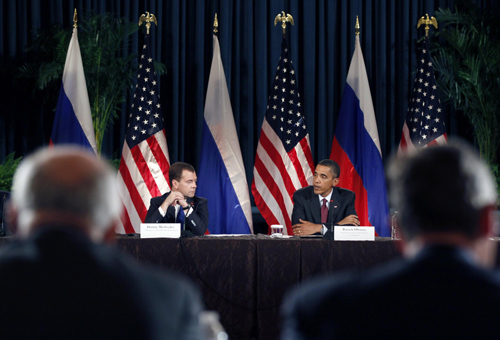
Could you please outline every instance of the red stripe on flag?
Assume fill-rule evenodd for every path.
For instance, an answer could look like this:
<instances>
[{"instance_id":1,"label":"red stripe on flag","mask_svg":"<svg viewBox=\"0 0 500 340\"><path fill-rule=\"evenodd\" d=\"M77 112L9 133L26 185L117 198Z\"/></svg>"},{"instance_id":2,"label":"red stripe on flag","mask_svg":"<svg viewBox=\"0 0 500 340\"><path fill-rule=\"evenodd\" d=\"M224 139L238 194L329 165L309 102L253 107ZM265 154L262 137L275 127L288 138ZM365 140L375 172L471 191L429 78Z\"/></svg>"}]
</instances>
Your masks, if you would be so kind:
<instances>
[{"instance_id":1,"label":"red stripe on flag","mask_svg":"<svg viewBox=\"0 0 500 340\"><path fill-rule=\"evenodd\" d=\"M270 208L269 207L264 201L260 194L255 185L255 180L253 180L252 183L252 188L251 188L253 196L254 196L254 200L259 211L268 224L268 234L272 233L271 232L270 226L274 224L280 224Z\"/></svg>"},{"instance_id":2,"label":"red stripe on flag","mask_svg":"<svg viewBox=\"0 0 500 340\"><path fill-rule=\"evenodd\" d=\"M135 233L135 231L133 227L129 217L128 212L125 206L123 204L123 210L121 215L120 218L122 222L125 232L125 233L129 234L130 233Z\"/></svg>"},{"instance_id":3,"label":"red stripe on flag","mask_svg":"<svg viewBox=\"0 0 500 340\"><path fill-rule=\"evenodd\" d=\"M154 135L147 139L147 142L153 155L155 158L166 179L169 186L170 187L169 177L168 175L170 166L168 161L155 136L156 135Z\"/></svg>"},{"instance_id":4,"label":"red stripe on flag","mask_svg":"<svg viewBox=\"0 0 500 340\"><path fill-rule=\"evenodd\" d=\"M141 151L137 145L130 150L133 157L137 167L152 197L162 196L155 181Z\"/></svg>"},{"instance_id":5,"label":"red stripe on flag","mask_svg":"<svg viewBox=\"0 0 500 340\"><path fill-rule=\"evenodd\" d=\"M303 138L300 142L300 144L306 157L308 163L312 173L314 173L315 167L310 146L309 146L307 138ZM305 185L308 186L309 184Z\"/></svg>"},{"instance_id":6,"label":"red stripe on flag","mask_svg":"<svg viewBox=\"0 0 500 340\"><path fill-rule=\"evenodd\" d=\"M297 153L295 149L295 147L288 152L288 156L289 156L294 167L296 171L297 175L302 187L305 187L309 185L307 182L302 166L302 164L298 158Z\"/></svg>"},{"instance_id":7,"label":"red stripe on flag","mask_svg":"<svg viewBox=\"0 0 500 340\"><path fill-rule=\"evenodd\" d=\"M274 179L268 171L264 164L261 160L257 153L254 166L257 171L268 189L275 199L283 215L287 229L291 232L291 220L286 208L286 205L283 198L283 194ZM286 172L286 169L284 174L282 171L281 175L284 176ZM262 140L262 134L261 137Z\"/></svg>"},{"instance_id":8,"label":"red stripe on flag","mask_svg":"<svg viewBox=\"0 0 500 340\"><path fill-rule=\"evenodd\" d=\"M143 201L131 176L128 168L126 165L125 161L122 156L121 161L121 165L119 168L120 173L129 193L131 199L142 222L144 222L147 212L146 206L145 206Z\"/></svg>"},{"instance_id":9,"label":"red stripe on flag","mask_svg":"<svg viewBox=\"0 0 500 340\"><path fill-rule=\"evenodd\" d=\"M268 153L269 157L273 162L278 169L283 179L284 184L287 191L291 199L292 199L295 191L295 187L289 173L288 172L282 158L280 154L276 149L273 144L268 138L263 129L261 132L260 142L264 150ZM261 176L262 179L273 178L269 173L269 177ZM261 162L263 169L265 166L259 158L260 164ZM259 157L257 153L256 158Z\"/></svg>"},{"instance_id":10,"label":"red stripe on flag","mask_svg":"<svg viewBox=\"0 0 500 340\"><path fill-rule=\"evenodd\" d=\"M402 134L400 143L400 147L402 150L406 150L407 148L407 143L404 132L404 126L403 128L403 132Z\"/></svg>"},{"instance_id":11,"label":"red stripe on flag","mask_svg":"<svg viewBox=\"0 0 500 340\"><path fill-rule=\"evenodd\" d=\"M347 155L339 144L335 136L334 138L330 158L339 164L340 170L340 174L338 186L353 191L356 195L355 206L359 221L362 226L368 226L372 225L369 220L367 191L364 186L361 178L354 167L354 166ZM375 232L377 237L377 233Z\"/></svg>"}]
</instances>

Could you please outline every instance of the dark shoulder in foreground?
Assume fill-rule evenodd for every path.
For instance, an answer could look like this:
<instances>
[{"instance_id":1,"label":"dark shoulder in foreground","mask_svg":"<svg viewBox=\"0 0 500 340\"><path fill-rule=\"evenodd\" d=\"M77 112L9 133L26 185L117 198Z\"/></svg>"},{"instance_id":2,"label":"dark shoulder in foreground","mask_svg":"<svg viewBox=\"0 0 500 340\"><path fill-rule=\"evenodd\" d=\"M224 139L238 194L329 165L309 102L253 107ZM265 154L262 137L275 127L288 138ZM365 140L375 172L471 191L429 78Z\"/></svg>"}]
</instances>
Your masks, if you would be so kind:
<instances>
[{"instance_id":1,"label":"dark shoulder in foreground","mask_svg":"<svg viewBox=\"0 0 500 340\"><path fill-rule=\"evenodd\" d=\"M350 272L312 281L293 291L285 300L284 312L285 324L284 339L295 339L297 333L307 338L324 339L328 338L349 339L371 337L389 339L418 339L429 338L470 339L474 338L489 339L497 338L500 331L500 324L497 316L500 303L500 278L492 272L481 268L463 258L461 254L449 253L442 257L437 257L431 252L413 261L397 260L364 272Z\"/></svg>"}]
</instances>

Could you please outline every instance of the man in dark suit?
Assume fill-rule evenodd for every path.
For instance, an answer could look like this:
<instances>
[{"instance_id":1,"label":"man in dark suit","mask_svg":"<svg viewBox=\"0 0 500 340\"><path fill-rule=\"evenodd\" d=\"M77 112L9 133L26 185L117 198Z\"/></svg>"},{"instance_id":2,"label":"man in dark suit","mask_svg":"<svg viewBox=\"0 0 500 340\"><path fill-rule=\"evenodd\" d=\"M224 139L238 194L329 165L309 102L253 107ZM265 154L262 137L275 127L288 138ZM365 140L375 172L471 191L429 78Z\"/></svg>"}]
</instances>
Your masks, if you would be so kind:
<instances>
[{"instance_id":1,"label":"man in dark suit","mask_svg":"<svg viewBox=\"0 0 500 340\"><path fill-rule=\"evenodd\" d=\"M178 162L171 165L169 172L169 177L172 190L159 197L152 198L150 204L145 221L147 223L174 223L179 220L179 214L184 213L185 219L185 230L195 235L203 235L206 231L208 224L209 216L207 204L207 199L195 196L197 185L197 178L195 170L193 166L182 162Z\"/></svg>"},{"instance_id":2,"label":"man in dark suit","mask_svg":"<svg viewBox=\"0 0 500 340\"><path fill-rule=\"evenodd\" d=\"M390 169L392 205L399 210L398 217L402 234L401 247L405 258L362 273L348 273L310 282L289 295L284 308L285 325L282 339L362 339L366 338L383 339L498 339L500 332L498 313L500 302L500 280L488 267L494 263L496 243L488 239L493 233L497 200L496 188L489 169L467 145L458 144L422 149L413 156L395 161Z\"/></svg>"},{"instance_id":3,"label":"man in dark suit","mask_svg":"<svg viewBox=\"0 0 500 340\"><path fill-rule=\"evenodd\" d=\"M294 206L292 214L292 224L294 235L326 234L325 233L330 225L359 225L359 221L355 209L355 196L354 192L342 188L336 187L339 181L340 169L337 163L330 159L326 159L319 162L315 170L313 180L313 185L297 190L293 196Z\"/></svg>"},{"instance_id":4,"label":"man in dark suit","mask_svg":"<svg viewBox=\"0 0 500 340\"><path fill-rule=\"evenodd\" d=\"M114 240L114 231L122 205L115 183L116 175L105 163L86 151L73 147L56 147L42 150L28 157L22 162L15 175L11 206L8 211L9 221L17 231L19 240L3 247L0 252L0 321L0 339L202 339L198 317L201 310L201 302L197 290L186 280L176 275L140 266L103 243Z\"/></svg>"}]
</instances>

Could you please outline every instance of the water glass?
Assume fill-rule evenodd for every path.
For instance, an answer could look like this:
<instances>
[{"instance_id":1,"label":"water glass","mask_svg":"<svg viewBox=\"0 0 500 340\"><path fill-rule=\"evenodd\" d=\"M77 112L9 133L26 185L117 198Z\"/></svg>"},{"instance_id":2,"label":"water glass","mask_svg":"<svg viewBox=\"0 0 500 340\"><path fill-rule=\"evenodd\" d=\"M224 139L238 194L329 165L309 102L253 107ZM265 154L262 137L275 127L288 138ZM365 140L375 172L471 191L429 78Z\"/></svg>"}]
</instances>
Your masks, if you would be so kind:
<instances>
[{"instance_id":1,"label":"water glass","mask_svg":"<svg viewBox=\"0 0 500 340\"><path fill-rule=\"evenodd\" d=\"M391 239L395 240L399 240L400 238L400 232L398 224L398 217L397 219L398 212L396 211L395 210L391 217Z\"/></svg>"},{"instance_id":2,"label":"water glass","mask_svg":"<svg viewBox=\"0 0 500 340\"><path fill-rule=\"evenodd\" d=\"M283 236L283 227L284 226L275 224L276 225L271 225L271 237L280 238L284 237Z\"/></svg>"}]
</instances>

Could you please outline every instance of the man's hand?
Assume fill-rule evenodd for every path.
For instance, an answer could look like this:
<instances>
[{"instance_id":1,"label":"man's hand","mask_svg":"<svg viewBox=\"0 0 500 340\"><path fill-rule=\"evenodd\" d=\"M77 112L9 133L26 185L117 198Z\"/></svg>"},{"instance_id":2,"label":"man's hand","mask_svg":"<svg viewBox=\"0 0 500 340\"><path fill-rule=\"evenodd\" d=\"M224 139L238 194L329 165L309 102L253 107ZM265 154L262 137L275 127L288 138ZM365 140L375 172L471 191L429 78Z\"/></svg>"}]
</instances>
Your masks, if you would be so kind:
<instances>
[{"instance_id":1,"label":"man's hand","mask_svg":"<svg viewBox=\"0 0 500 340\"><path fill-rule=\"evenodd\" d=\"M163 203L162 202L161 207L165 213L170 205L174 206L178 204L182 205L182 207L187 206L187 202L186 202L183 194L178 191L171 191L171 192L167 197Z\"/></svg>"},{"instance_id":2,"label":"man's hand","mask_svg":"<svg viewBox=\"0 0 500 340\"><path fill-rule=\"evenodd\" d=\"M342 220L336 223L336 225L352 225L359 226L360 224L358 217L355 215L349 215Z\"/></svg>"},{"instance_id":3,"label":"man's hand","mask_svg":"<svg viewBox=\"0 0 500 340\"><path fill-rule=\"evenodd\" d=\"M307 235L315 234L316 233L321 232L322 226L321 224L314 224L308 221L305 221L301 219L298 220L302 223L298 223L292 226L294 235L296 236Z\"/></svg>"}]
</instances>

